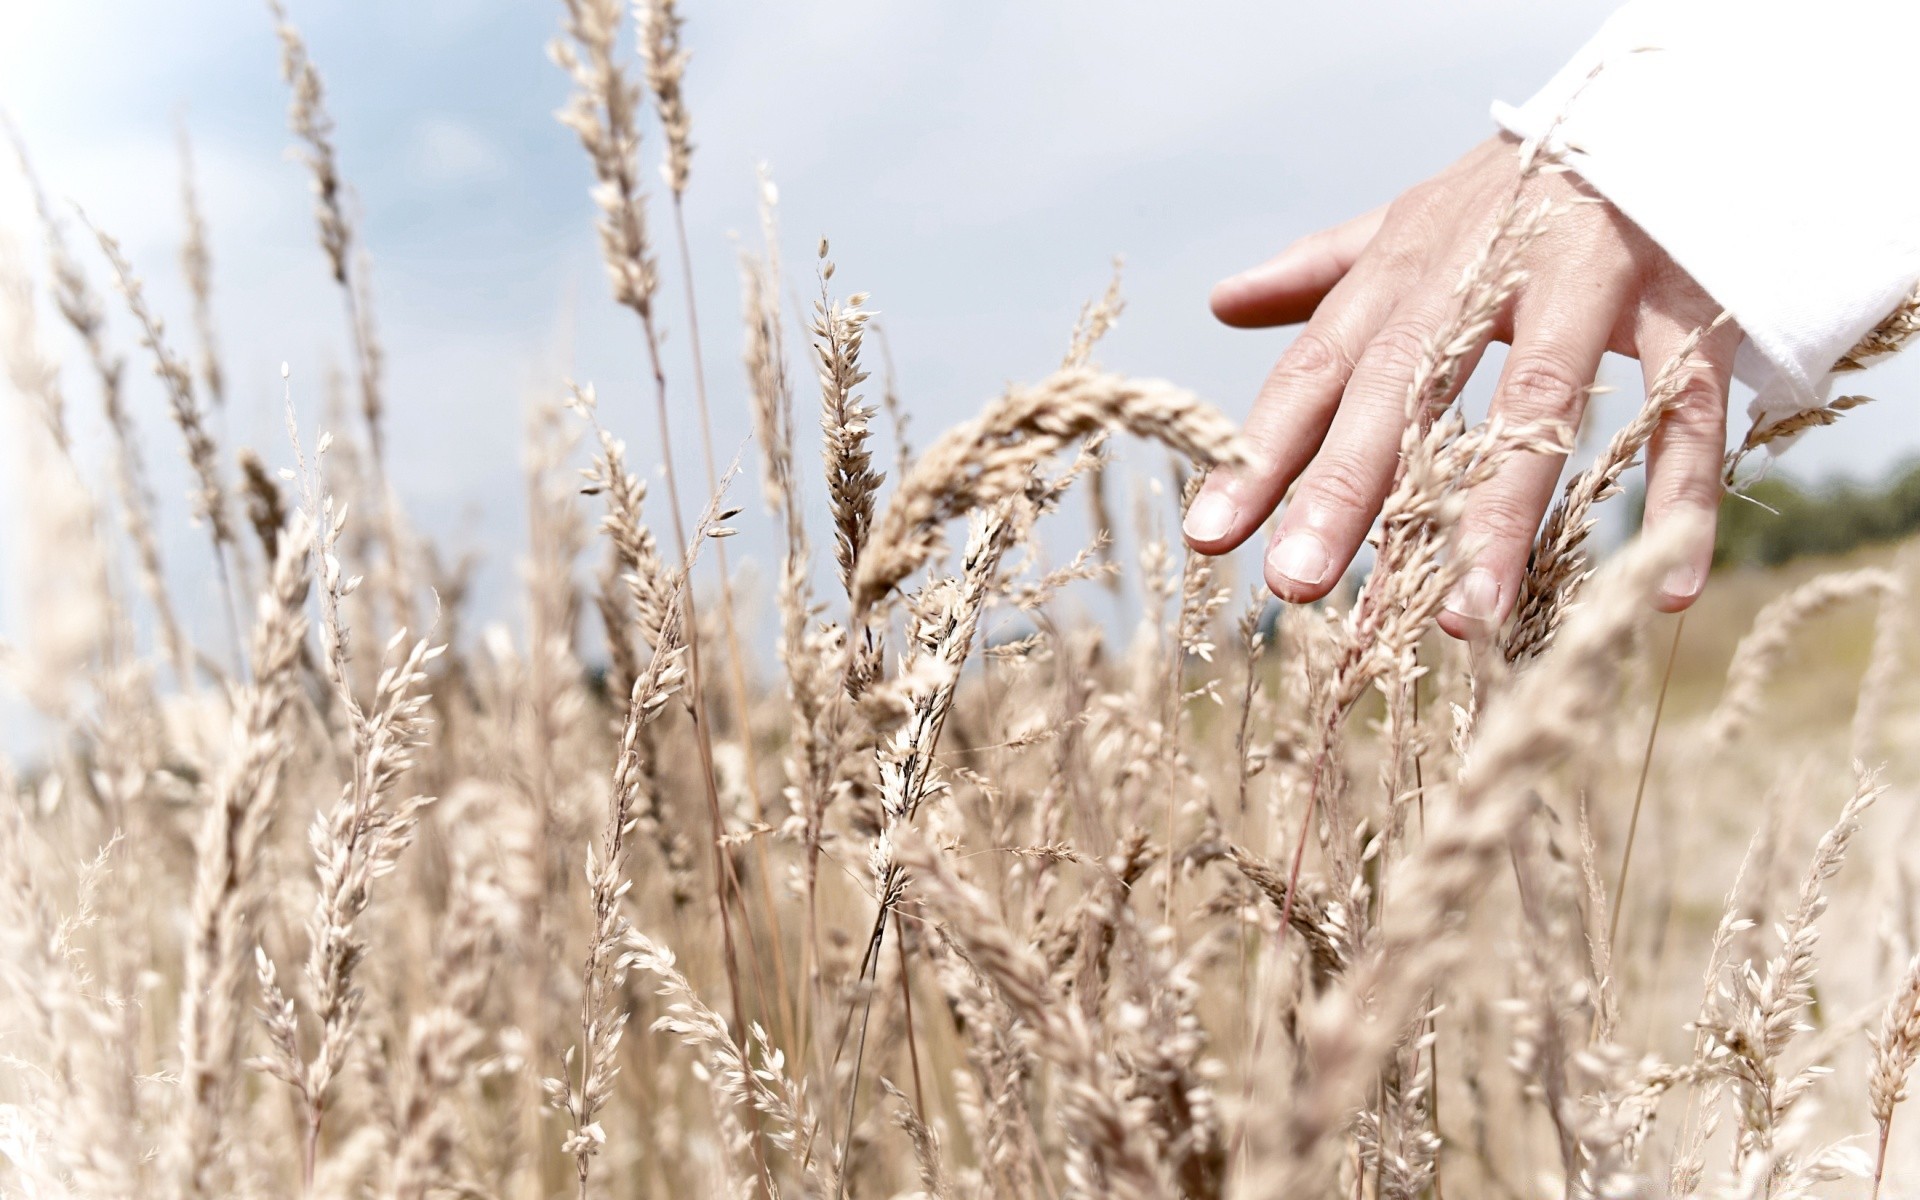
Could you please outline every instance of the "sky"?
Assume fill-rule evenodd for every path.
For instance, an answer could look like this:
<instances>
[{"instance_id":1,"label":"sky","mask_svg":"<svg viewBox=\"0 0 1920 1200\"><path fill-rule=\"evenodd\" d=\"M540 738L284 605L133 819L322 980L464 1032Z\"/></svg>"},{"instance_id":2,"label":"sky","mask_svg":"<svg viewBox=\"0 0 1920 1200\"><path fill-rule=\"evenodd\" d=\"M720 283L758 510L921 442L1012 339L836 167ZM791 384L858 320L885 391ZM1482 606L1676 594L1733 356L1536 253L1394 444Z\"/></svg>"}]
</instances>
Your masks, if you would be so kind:
<instances>
[{"instance_id":1,"label":"sky","mask_svg":"<svg viewBox=\"0 0 1920 1200\"><path fill-rule=\"evenodd\" d=\"M1125 255L1126 315L1098 356L1110 368L1178 381L1239 417L1291 332L1225 330L1205 310L1209 284L1311 231L1386 201L1490 135L1489 102L1524 99L1591 33L1611 6L1587 0L1334 5L1241 0L1145 0L978 0L965 4L837 0L686 0L687 94L697 146L687 201L706 364L723 458L749 437L739 356L737 244L757 240L755 166L765 161L778 185L790 286L807 296L816 240L831 237L838 289L871 293L918 440L969 415L1010 381L1037 379L1058 361L1078 306L1103 288L1114 254ZM372 258L376 315L388 355L391 466L401 498L421 529L489 556L483 609L504 616L522 529L520 467L525 404L574 378L591 381L638 464L656 463L641 344L630 314L610 303L593 236L586 159L554 117L568 83L545 55L560 19L558 0L292 0L338 124L339 160ZM180 273L179 127L190 129L215 263L215 308L230 384L229 437L285 463L280 364L289 363L294 401L308 427L318 420L325 370L346 361L341 309L314 237L306 173L291 154L271 19L253 0L6 0L0 7L0 99L25 136L49 193L118 237L183 344L190 324ZM198 532L187 529L180 447L121 310L110 309L111 336L136 360L134 402L151 445L179 588L208 600ZM1865 408L1793 451L1800 473L1879 471L1920 445L1902 404ZM0 636L21 638L20 514L32 498L0 487ZM43 267L15 171L0 165L0 236ZM68 357L73 407L97 426L70 340L47 319L45 340ZM667 313L669 370L684 380L689 344L678 308ZM1920 364L1877 370L1868 390L1898 394L1920 379ZM1631 394L1606 401L1614 421L1637 399L1638 369L1614 362L1607 377ZM765 529L747 528L736 555L768 561ZM104 291L103 261L82 255Z\"/></svg>"}]
</instances>

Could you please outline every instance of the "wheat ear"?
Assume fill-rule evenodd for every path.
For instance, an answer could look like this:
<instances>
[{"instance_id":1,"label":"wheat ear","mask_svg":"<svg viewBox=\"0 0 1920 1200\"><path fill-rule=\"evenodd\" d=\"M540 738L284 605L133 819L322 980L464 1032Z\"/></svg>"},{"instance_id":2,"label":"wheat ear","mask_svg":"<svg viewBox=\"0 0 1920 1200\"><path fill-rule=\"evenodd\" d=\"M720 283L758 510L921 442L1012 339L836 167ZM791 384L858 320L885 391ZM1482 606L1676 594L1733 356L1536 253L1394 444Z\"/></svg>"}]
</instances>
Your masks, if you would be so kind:
<instances>
[{"instance_id":1,"label":"wheat ear","mask_svg":"<svg viewBox=\"0 0 1920 1200\"><path fill-rule=\"evenodd\" d=\"M1187 391L1159 381L1138 381L1078 368L1060 371L1034 387L1014 387L973 420L951 430L930 447L901 482L880 514L854 577L853 601L856 614L865 618L892 589L926 562L939 546L942 524L954 517L1024 491L1039 463L1076 439L1109 427L1160 441L1189 458L1208 464L1236 461L1239 453L1231 422Z\"/></svg>"},{"instance_id":2,"label":"wheat ear","mask_svg":"<svg viewBox=\"0 0 1920 1200\"><path fill-rule=\"evenodd\" d=\"M286 728L307 626L301 611L309 589L309 541L303 518L298 518L285 532L268 590L260 597L252 641L252 680L235 698L231 758L216 783L196 841L191 933L187 945L180 1014L181 1086L183 1096L174 1131L174 1183L183 1198L201 1195L217 1186L218 1152L238 1078L243 1031L243 990L249 970L256 909L266 888L258 867L261 848L277 798L280 773L289 748Z\"/></svg>"}]
</instances>

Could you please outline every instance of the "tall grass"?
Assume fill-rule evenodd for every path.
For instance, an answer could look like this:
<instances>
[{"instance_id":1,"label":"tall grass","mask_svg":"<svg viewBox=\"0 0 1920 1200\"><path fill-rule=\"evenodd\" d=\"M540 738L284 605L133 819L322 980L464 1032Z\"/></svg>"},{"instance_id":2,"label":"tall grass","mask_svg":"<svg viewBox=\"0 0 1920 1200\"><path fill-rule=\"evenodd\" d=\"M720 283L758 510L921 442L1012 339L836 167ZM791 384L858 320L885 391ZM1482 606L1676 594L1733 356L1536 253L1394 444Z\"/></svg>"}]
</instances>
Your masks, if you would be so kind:
<instances>
[{"instance_id":1,"label":"tall grass","mask_svg":"<svg viewBox=\"0 0 1920 1200\"><path fill-rule=\"evenodd\" d=\"M1036 1197L1851 1196L1920 1179L1900 1109L1920 1042L1920 923L1912 890L1908 586L1901 566L1857 566L1772 592L1712 704L1661 704L1678 645L1646 604L1686 529L1595 561L1589 533L1694 365L1684 352L1545 524L1514 621L1472 647L1436 639L1432 623L1460 569L1451 539L1468 489L1514 455L1563 449L1570 430L1476 425L1440 403L1519 282L1515 252L1557 216L1516 198L1415 375L1398 470L1367 577L1326 605L1282 610L1166 537L1201 471L1240 456L1231 422L1183 388L1102 371L1097 344L1122 314L1118 283L1084 310L1060 367L991 399L912 455L869 397L875 313L820 249L811 314L789 313L770 182L762 249L743 260L744 387L757 431L758 513L711 454L705 378L672 372L657 329L669 305L696 326L683 200L693 161L681 20L670 0L625 9L615 0L565 0L554 56L577 90L562 119L583 143L613 299L635 314L666 471L657 497L589 381L555 384L528 419L523 619L516 631L462 637L458 595L425 624L433 547L411 531L388 480L424 448L389 443L370 271L343 192L320 72L285 9L272 4L324 257L343 298L359 414L273 474L252 448L229 457L209 416L224 400L207 231L188 184L184 248L198 365L178 351L108 230L85 262L58 211L39 207L54 307L85 353L73 395L36 314L34 271L5 256L6 357L31 478L33 634L0 662L52 731L31 757L0 764L0 1189L22 1196L827 1196ZM233 610L230 645L195 646L168 591L142 445L124 414L128 359L157 370L185 445L217 584ZM1879 605L1844 712L1790 729L1768 718L1785 688L1842 669L1803 656L1857 600ZM758 519L775 531L777 663L757 662L725 539ZM1131 528L1109 517L1116 435L1164 446L1172 478L1145 482ZM663 297L643 166L662 163L683 295ZM65 414L97 391L112 444L105 484L81 465ZM1122 588L1141 621L1118 643L1073 597L1096 585ZM143 338L113 346L95 278L104 265ZM671 460L689 408L701 423L705 497ZM1903 308L1846 362L1895 351L1916 322ZM797 480L817 454L829 505L808 513ZM1751 432L1741 453L1838 418ZM1095 525L1083 547L1062 511L1083 496Z\"/></svg>"}]
</instances>

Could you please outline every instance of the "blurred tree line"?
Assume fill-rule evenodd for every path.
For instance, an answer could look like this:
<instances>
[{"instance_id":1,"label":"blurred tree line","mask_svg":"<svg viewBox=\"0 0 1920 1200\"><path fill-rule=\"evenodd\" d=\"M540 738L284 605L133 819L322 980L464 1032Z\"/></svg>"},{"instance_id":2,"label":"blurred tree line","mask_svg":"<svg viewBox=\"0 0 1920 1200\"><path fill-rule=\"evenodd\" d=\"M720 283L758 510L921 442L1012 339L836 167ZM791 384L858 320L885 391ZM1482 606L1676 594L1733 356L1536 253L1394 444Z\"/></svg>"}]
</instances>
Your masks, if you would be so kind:
<instances>
[{"instance_id":1,"label":"blurred tree line","mask_svg":"<svg viewBox=\"0 0 1920 1200\"><path fill-rule=\"evenodd\" d=\"M1783 475L1767 476L1724 498L1720 507L1715 565L1778 565L1799 556L1840 554L1864 544L1902 538L1920 530L1920 460L1899 466L1876 483L1841 479L1812 484Z\"/></svg>"}]
</instances>

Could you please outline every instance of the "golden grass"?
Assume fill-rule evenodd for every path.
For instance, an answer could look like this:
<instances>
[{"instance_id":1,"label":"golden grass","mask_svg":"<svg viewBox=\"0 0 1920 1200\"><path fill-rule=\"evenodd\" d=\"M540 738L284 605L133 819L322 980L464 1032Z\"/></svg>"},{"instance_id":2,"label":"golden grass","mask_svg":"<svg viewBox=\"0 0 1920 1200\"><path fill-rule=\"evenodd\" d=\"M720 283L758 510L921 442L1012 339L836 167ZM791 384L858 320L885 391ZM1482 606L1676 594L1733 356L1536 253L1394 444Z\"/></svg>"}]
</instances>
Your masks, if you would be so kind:
<instances>
[{"instance_id":1,"label":"golden grass","mask_svg":"<svg viewBox=\"0 0 1920 1200\"><path fill-rule=\"evenodd\" d=\"M185 245L198 367L177 352L109 235L97 239L168 391L235 626L232 648L193 646L177 617L101 299L53 212L41 210L55 305L86 351L85 385L68 385L34 318L33 280L6 258L7 360L34 466L33 633L0 663L55 731L30 759L0 765L0 1191L25 1196L456 1196L1413 1197L1847 1196L1920 1179L1901 1104L1920 1042L1908 568L1892 551L1719 578L1679 635L1644 602L1687 531L1634 544L1596 570L1586 535L1692 365L1684 353L1542 531L1518 618L1473 647L1437 639L1432 622L1459 569L1451 540L1465 490L1513 455L1558 449L1566 430L1473 426L1439 402L1518 282L1513 253L1556 215L1516 202L1461 283L1459 313L1427 347L1370 573L1326 606L1282 610L1166 538L1201 469L1239 454L1230 422L1189 391L1101 371L1097 344L1122 313L1117 283L1082 312L1059 371L1005 392L910 456L894 421L895 470L864 392L879 325L820 250L817 302L803 329L786 311L770 183L764 248L744 263L745 363L765 515L743 512L706 436L706 380L668 374L640 138L651 104L693 324L682 199L693 161L680 18L669 0L642 0L629 65L618 0L566 0L555 56L577 89L563 117L587 151L609 284L646 341L661 445L689 400L701 416L708 499L683 510L671 459L657 497L588 383L554 387L528 417L527 525L520 625L477 637L386 482L418 448L384 444L381 352L316 65L277 4L293 130L315 179L317 240L343 297L359 410L278 476L241 448L237 491L199 396L222 403L207 237L189 188ZM741 522L766 519L782 552L771 596L776 661L755 662L752 614L722 551ZM1124 562L1102 484L1116 434L1166 446L1174 477L1147 489ZM113 443L110 488L81 470L65 431L67 404L97 392ZM1075 590L1123 587L1139 625L1124 639L1077 614ZM799 477L816 395L828 506L805 512ZM1915 322L1903 308L1853 358L1896 350ZM1067 533L1079 489L1095 522L1085 547Z\"/></svg>"}]
</instances>

